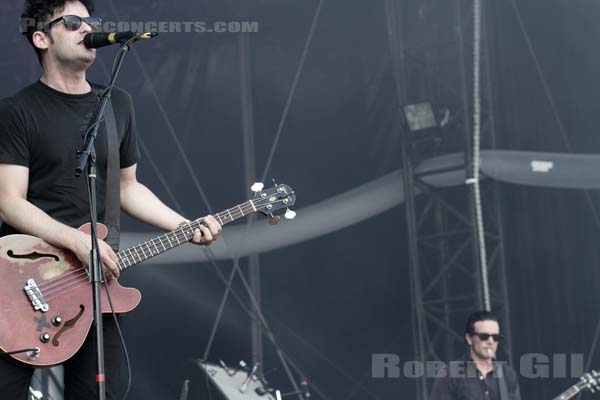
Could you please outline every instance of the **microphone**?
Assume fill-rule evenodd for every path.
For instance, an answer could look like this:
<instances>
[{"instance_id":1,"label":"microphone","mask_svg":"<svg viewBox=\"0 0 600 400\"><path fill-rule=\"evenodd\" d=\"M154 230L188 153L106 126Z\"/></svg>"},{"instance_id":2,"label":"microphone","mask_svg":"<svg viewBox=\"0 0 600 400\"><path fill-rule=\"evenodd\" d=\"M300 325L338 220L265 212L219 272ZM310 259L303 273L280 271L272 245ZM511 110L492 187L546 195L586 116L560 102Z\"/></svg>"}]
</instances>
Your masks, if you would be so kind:
<instances>
[{"instance_id":1,"label":"microphone","mask_svg":"<svg viewBox=\"0 0 600 400\"><path fill-rule=\"evenodd\" d=\"M126 42L131 39L136 38L134 41L142 39L151 39L159 34L155 32L147 32L141 34L129 31L130 32L110 32L112 33L100 32L90 33L85 36L83 40L84 46L91 49L98 48L113 44L119 43L121 44Z\"/></svg>"}]
</instances>

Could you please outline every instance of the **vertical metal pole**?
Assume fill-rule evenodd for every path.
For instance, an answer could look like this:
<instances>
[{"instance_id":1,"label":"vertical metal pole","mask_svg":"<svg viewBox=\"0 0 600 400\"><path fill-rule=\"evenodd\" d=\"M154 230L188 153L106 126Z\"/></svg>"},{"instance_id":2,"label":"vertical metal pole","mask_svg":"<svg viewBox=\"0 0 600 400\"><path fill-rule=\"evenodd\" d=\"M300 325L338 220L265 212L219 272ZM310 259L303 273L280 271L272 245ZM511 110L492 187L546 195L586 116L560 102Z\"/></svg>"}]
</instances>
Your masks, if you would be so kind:
<instances>
[{"instance_id":1,"label":"vertical metal pole","mask_svg":"<svg viewBox=\"0 0 600 400\"><path fill-rule=\"evenodd\" d=\"M446 247L447 243L445 238L443 238L442 234L447 231L447 222L442 207L439 205L435 205L435 216L437 232L440 236L438 248L439 255L438 264L440 266L445 265L448 257ZM453 349L454 347L454 339L449 335L444 335L444 361L451 361L454 357ZM444 325L449 327L452 326L451 315L451 308L449 302L444 302L443 307L444 311L443 316ZM447 273L446 275L445 273L441 283L441 297L445 299L449 297L450 290Z\"/></svg>"},{"instance_id":2,"label":"vertical metal pole","mask_svg":"<svg viewBox=\"0 0 600 400\"><path fill-rule=\"evenodd\" d=\"M414 179L412 162L409 147L412 145L403 139L402 146L403 176L403 182L408 235L410 282L411 296L413 303L412 312L413 346L416 361L426 361L426 352L424 340L425 313L424 312L419 264L419 254L418 241L417 220L415 202ZM420 400L428 400L427 381L425 375L417 379L416 385L417 393L416 398Z\"/></svg>"},{"instance_id":3,"label":"vertical metal pole","mask_svg":"<svg viewBox=\"0 0 600 400\"><path fill-rule=\"evenodd\" d=\"M411 315L412 321L412 336L415 360L426 362L425 337L424 333L425 321L425 313L423 302L419 264L418 234L415 201L414 173L410 154L411 150L408 138L404 137L401 145L403 168L403 181L409 250L410 280L411 299L413 303ZM394 0L385 0L386 18L391 59L394 71L395 85L398 102L400 105L406 99L407 83L407 76L404 55L405 48L402 19L402 1ZM427 378L424 376L416 380L416 400L428 400Z\"/></svg>"},{"instance_id":4,"label":"vertical metal pole","mask_svg":"<svg viewBox=\"0 0 600 400\"><path fill-rule=\"evenodd\" d=\"M241 33L239 40L240 62L240 82L242 125L245 171L245 192L249 194L249 189L256 179L256 170L254 148L253 94L252 85L251 50L250 39L247 33ZM263 359L262 327L259 320L255 318L251 321L251 349L253 362L259 363L259 372L262 372L264 364ZM258 254L248 257L249 273L249 284L258 306L262 305L261 296L260 261ZM255 217L253 214L248 221L249 224L254 223ZM253 302L253 315L258 315L258 313Z\"/></svg>"}]
</instances>

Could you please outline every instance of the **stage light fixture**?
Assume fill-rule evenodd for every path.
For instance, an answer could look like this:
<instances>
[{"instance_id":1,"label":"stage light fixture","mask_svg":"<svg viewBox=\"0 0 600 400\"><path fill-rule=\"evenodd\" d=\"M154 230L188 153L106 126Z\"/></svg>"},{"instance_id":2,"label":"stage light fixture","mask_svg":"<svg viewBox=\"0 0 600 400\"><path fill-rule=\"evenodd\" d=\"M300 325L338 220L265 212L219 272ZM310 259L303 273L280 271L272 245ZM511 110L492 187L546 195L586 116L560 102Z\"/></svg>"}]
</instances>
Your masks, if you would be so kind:
<instances>
[{"instance_id":1,"label":"stage light fixture","mask_svg":"<svg viewBox=\"0 0 600 400\"><path fill-rule=\"evenodd\" d=\"M438 124L436 118L431 102L422 102L420 103L406 105L402 107L404 119L405 119L408 129L411 133L428 130L434 128L438 128Z\"/></svg>"}]
</instances>

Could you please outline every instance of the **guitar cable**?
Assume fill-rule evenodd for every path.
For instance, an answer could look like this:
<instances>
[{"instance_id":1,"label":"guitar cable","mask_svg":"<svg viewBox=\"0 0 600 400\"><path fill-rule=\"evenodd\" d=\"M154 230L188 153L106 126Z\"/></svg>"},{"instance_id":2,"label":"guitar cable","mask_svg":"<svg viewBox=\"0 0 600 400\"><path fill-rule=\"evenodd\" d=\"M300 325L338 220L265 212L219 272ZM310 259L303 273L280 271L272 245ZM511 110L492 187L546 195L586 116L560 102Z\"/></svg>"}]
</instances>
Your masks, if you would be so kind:
<instances>
[{"instance_id":1,"label":"guitar cable","mask_svg":"<svg viewBox=\"0 0 600 400\"><path fill-rule=\"evenodd\" d=\"M131 388L132 382L132 378L131 365L129 356L127 348L121 328L116 314L113 306L108 285L104 284L105 292L106 292L108 301L111 309L111 313L116 326L124 356L126 360L127 376L127 384L125 392L122 398L124 400L126 399ZM103 268L102 270L102 274L104 282L106 283L106 277Z\"/></svg>"},{"instance_id":2,"label":"guitar cable","mask_svg":"<svg viewBox=\"0 0 600 400\"><path fill-rule=\"evenodd\" d=\"M19 350L9 351L0 351L0 355L10 355L22 353L33 353L30 355L34 356L38 354L41 351L39 347L34 347L36 348L28 348Z\"/></svg>"}]
</instances>

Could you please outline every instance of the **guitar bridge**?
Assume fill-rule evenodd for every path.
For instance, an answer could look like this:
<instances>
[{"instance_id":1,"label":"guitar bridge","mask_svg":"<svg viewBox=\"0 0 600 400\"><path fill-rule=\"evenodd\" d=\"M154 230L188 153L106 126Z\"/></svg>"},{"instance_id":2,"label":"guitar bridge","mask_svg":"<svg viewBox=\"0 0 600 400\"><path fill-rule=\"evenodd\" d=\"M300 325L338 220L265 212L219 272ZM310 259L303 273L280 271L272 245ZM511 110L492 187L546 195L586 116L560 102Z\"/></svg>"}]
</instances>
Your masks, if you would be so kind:
<instances>
[{"instance_id":1,"label":"guitar bridge","mask_svg":"<svg viewBox=\"0 0 600 400\"><path fill-rule=\"evenodd\" d=\"M24 288L24 290L30 300L35 311L40 311L45 312L49 311L49 307L36 283L33 279L28 279Z\"/></svg>"}]
</instances>

